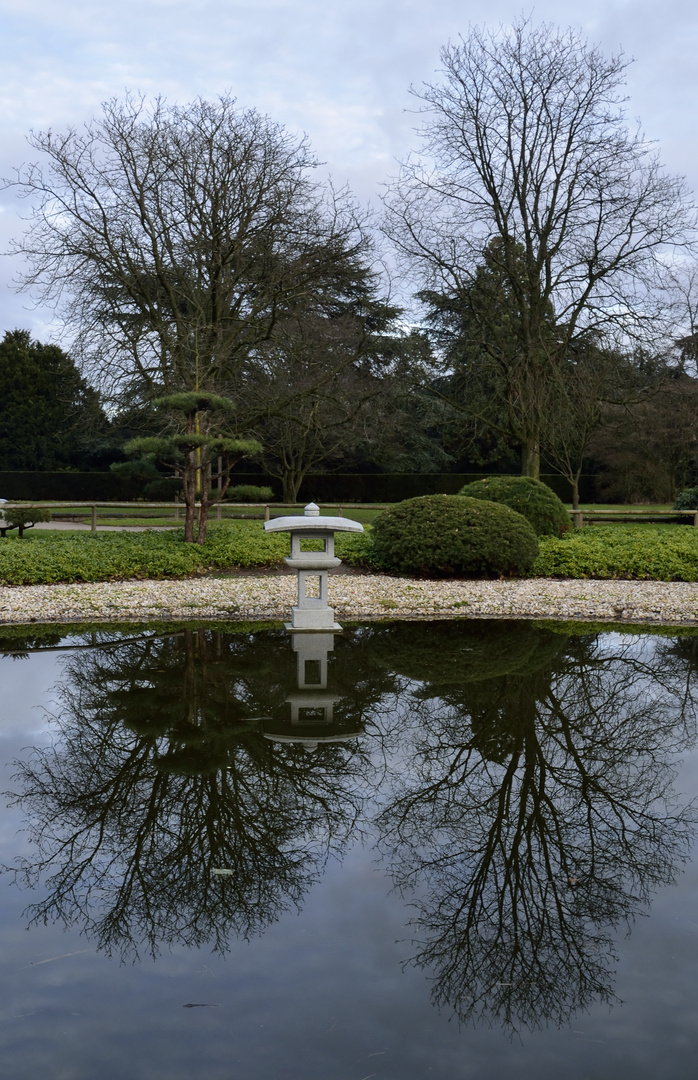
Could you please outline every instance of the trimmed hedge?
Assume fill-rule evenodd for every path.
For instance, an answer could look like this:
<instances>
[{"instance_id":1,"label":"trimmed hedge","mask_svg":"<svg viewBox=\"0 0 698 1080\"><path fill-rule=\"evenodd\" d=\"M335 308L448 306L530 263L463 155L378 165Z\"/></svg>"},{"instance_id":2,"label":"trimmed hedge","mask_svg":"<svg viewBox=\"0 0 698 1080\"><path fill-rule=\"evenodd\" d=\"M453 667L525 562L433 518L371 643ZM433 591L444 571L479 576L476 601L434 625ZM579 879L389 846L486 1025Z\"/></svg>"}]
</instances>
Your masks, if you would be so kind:
<instances>
[{"instance_id":1,"label":"trimmed hedge","mask_svg":"<svg viewBox=\"0 0 698 1080\"><path fill-rule=\"evenodd\" d=\"M465 483L483 478L488 474L480 473L394 473L360 474L324 473L308 474L301 486L298 501L388 503L432 493L457 494ZM121 472L74 473L70 472L52 473L0 471L0 497L12 500L58 500L69 499L79 501L126 501L143 497L146 479L133 477ZM272 486L276 501L282 498L281 482L260 472L233 470L231 482L235 484ZM559 474L542 474L545 483L564 500L570 501L572 496L570 483ZM584 502L596 501L595 476L583 476L580 482L580 496Z\"/></svg>"},{"instance_id":2,"label":"trimmed hedge","mask_svg":"<svg viewBox=\"0 0 698 1080\"><path fill-rule=\"evenodd\" d=\"M236 502L263 503L272 501L274 498L274 493L272 488L268 486L260 486L249 484L242 484L240 485L230 486L227 491L225 497L226 501Z\"/></svg>"},{"instance_id":3,"label":"trimmed hedge","mask_svg":"<svg viewBox=\"0 0 698 1080\"><path fill-rule=\"evenodd\" d=\"M524 574L530 570L538 552L538 543L531 525L523 516L503 505L460 496L430 495L405 501L382 513L374 522L372 533L374 551L378 560L387 568L401 572L432 576L508 576Z\"/></svg>"},{"instance_id":4,"label":"trimmed hedge","mask_svg":"<svg viewBox=\"0 0 698 1080\"><path fill-rule=\"evenodd\" d=\"M510 477L490 476L476 482L465 485L460 491L460 495L504 504L527 518L537 535L560 536L570 529L570 517L563 504L556 494L543 482L527 477Z\"/></svg>"}]
</instances>

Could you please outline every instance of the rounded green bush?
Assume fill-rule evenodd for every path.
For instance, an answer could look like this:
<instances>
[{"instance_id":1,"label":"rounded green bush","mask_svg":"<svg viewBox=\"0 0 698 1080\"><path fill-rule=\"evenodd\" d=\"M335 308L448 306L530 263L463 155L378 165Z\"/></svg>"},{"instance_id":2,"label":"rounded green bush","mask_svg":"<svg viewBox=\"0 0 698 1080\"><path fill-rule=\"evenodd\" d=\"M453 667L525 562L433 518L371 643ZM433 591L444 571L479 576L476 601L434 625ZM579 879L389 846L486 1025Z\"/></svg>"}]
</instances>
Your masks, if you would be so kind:
<instances>
[{"instance_id":1,"label":"rounded green bush","mask_svg":"<svg viewBox=\"0 0 698 1080\"><path fill-rule=\"evenodd\" d=\"M543 482L527 477L492 476L465 485L460 491L460 495L504 504L528 519L537 535L560 536L570 528L570 517L559 497Z\"/></svg>"},{"instance_id":2,"label":"rounded green bush","mask_svg":"<svg viewBox=\"0 0 698 1080\"><path fill-rule=\"evenodd\" d=\"M410 499L395 505L380 515L374 522L372 536L375 554L386 567L400 572L436 576L462 576L483 577L520 575L530 570L538 552L538 543L533 528L523 516L503 505L454 495L430 495Z\"/></svg>"},{"instance_id":3,"label":"rounded green bush","mask_svg":"<svg viewBox=\"0 0 698 1080\"><path fill-rule=\"evenodd\" d=\"M698 510L698 487L694 487L682 491L676 498L673 508L677 510Z\"/></svg>"}]
</instances>

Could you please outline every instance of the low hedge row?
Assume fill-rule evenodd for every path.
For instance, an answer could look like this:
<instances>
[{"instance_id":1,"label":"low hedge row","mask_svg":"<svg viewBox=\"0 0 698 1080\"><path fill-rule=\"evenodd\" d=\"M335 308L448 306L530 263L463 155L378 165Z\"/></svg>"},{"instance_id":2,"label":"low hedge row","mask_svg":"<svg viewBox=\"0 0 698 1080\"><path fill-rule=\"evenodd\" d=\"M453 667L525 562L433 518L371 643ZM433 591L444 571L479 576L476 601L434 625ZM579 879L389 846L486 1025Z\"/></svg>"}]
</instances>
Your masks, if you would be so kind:
<instances>
[{"instance_id":1,"label":"low hedge row","mask_svg":"<svg viewBox=\"0 0 698 1080\"><path fill-rule=\"evenodd\" d=\"M13 585L176 577L187 577L213 568L277 566L288 552L288 536L264 533L261 522L238 521L210 527L206 545L183 545L181 531L133 533L56 533L49 531L29 533L21 541L11 535L0 543L0 584ZM698 581L698 529L670 525L650 526L625 524L583 528L569 532L563 538L540 537L539 554L528 576L571 578L634 578L656 580ZM363 534L341 534L336 537L336 552L348 564L380 572L388 569L377 556L369 531Z\"/></svg>"},{"instance_id":2,"label":"low hedge row","mask_svg":"<svg viewBox=\"0 0 698 1080\"><path fill-rule=\"evenodd\" d=\"M571 531L561 538L543 537L539 538L539 554L532 571L532 577L641 579L667 581L698 581L698 529L677 525L650 525L616 524Z\"/></svg>"},{"instance_id":3,"label":"low hedge row","mask_svg":"<svg viewBox=\"0 0 698 1080\"><path fill-rule=\"evenodd\" d=\"M218 568L275 565L288 553L288 538L265 534L259 522L233 522L220 527L210 527L206 544L183 544L181 529L164 532L86 534L48 531L27 534L23 540L8 538L0 543L0 583L7 585L177 577L183 577Z\"/></svg>"}]
</instances>

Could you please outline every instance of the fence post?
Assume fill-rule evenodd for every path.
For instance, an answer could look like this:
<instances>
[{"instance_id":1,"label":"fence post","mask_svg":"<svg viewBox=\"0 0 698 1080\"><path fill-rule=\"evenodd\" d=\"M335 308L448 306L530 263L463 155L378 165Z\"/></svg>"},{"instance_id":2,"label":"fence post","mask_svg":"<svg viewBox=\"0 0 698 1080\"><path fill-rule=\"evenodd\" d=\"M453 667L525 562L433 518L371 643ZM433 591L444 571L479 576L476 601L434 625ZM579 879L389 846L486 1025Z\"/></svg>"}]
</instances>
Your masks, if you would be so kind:
<instances>
[{"instance_id":1,"label":"fence post","mask_svg":"<svg viewBox=\"0 0 698 1080\"><path fill-rule=\"evenodd\" d=\"M270 518L270 510L269 505L266 505L265 508L264 520L269 522Z\"/></svg>"},{"instance_id":2,"label":"fence post","mask_svg":"<svg viewBox=\"0 0 698 1080\"><path fill-rule=\"evenodd\" d=\"M179 520L179 495L178 492L175 496L175 503L177 504L175 508L174 519L177 523Z\"/></svg>"},{"instance_id":3,"label":"fence post","mask_svg":"<svg viewBox=\"0 0 698 1080\"><path fill-rule=\"evenodd\" d=\"M693 525L694 527L698 527L698 511L694 514L693 521Z\"/></svg>"},{"instance_id":4,"label":"fence post","mask_svg":"<svg viewBox=\"0 0 698 1080\"><path fill-rule=\"evenodd\" d=\"M91 532L95 533L97 530L97 508L96 504L93 504L91 510L92 508L91 525Z\"/></svg>"}]
</instances>

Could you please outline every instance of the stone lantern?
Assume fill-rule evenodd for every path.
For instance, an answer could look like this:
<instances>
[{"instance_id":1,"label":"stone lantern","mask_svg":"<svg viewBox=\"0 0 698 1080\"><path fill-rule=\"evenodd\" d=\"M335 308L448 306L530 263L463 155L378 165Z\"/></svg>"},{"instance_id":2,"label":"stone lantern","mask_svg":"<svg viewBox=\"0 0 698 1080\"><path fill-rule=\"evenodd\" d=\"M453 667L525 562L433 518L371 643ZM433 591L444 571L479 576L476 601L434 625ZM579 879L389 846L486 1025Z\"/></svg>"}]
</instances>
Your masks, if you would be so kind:
<instances>
[{"instance_id":1,"label":"stone lantern","mask_svg":"<svg viewBox=\"0 0 698 1080\"><path fill-rule=\"evenodd\" d=\"M358 522L342 517L321 516L318 505L311 503L305 507L304 516L290 516L273 519L264 523L266 532L288 531L291 535L291 553L284 561L298 572L298 604L292 608L292 622L286 625L287 630L334 631L341 630L334 617L334 610L328 606L328 571L340 565L342 561L334 555L334 533L338 531L363 532L363 526ZM303 550L303 540L322 540L322 550L316 551Z\"/></svg>"}]
</instances>

